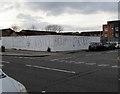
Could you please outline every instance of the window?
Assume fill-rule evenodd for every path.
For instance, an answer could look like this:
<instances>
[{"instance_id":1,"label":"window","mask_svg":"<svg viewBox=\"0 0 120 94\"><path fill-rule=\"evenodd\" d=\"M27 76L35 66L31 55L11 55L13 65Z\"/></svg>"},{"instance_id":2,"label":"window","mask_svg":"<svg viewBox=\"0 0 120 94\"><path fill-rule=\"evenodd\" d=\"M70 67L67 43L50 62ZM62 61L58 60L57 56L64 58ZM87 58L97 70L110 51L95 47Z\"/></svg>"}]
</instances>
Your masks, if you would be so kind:
<instances>
[{"instance_id":1,"label":"window","mask_svg":"<svg viewBox=\"0 0 120 94\"><path fill-rule=\"evenodd\" d=\"M119 31L119 28L117 27L115 27L115 31Z\"/></svg>"},{"instance_id":2,"label":"window","mask_svg":"<svg viewBox=\"0 0 120 94\"><path fill-rule=\"evenodd\" d=\"M107 32L108 30L108 28L104 28L104 31Z\"/></svg>"},{"instance_id":3,"label":"window","mask_svg":"<svg viewBox=\"0 0 120 94\"><path fill-rule=\"evenodd\" d=\"M115 33L115 37L119 37L119 34L117 33Z\"/></svg>"},{"instance_id":4,"label":"window","mask_svg":"<svg viewBox=\"0 0 120 94\"><path fill-rule=\"evenodd\" d=\"M104 37L108 37L108 34L104 34Z\"/></svg>"}]
</instances>

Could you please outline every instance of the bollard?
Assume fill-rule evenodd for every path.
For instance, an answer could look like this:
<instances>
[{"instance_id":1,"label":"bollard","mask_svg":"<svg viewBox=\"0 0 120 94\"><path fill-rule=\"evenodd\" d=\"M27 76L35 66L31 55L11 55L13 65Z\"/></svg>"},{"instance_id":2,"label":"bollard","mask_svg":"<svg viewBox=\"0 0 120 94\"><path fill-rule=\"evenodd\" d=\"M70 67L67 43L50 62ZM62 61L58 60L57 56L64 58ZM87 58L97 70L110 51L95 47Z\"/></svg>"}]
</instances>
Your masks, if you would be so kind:
<instances>
[{"instance_id":1,"label":"bollard","mask_svg":"<svg viewBox=\"0 0 120 94\"><path fill-rule=\"evenodd\" d=\"M51 52L51 48L48 47L47 52Z\"/></svg>"},{"instance_id":2,"label":"bollard","mask_svg":"<svg viewBox=\"0 0 120 94\"><path fill-rule=\"evenodd\" d=\"M1 52L5 52L5 46L1 46Z\"/></svg>"}]
</instances>

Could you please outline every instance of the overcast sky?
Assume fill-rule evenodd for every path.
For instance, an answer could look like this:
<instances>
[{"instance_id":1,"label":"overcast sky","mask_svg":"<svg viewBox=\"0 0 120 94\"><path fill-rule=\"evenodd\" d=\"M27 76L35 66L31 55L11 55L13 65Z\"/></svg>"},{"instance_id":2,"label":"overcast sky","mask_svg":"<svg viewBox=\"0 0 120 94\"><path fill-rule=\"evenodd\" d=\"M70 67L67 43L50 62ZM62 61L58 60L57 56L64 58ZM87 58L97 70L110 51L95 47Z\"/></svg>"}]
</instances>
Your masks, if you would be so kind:
<instances>
[{"instance_id":1,"label":"overcast sky","mask_svg":"<svg viewBox=\"0 0 120 94\"><path fill-rule=\"evenodd\" d=\"M37 29L44 29L46 25L55 24L60 25L64 27L64 30L71 31L79 31L98 30L102 30L102 25L107 23L107 21L116 20L118 19L118 3L116 2L1 2L0 5L0 29L3 28L9 28L13 25L15 25L19 26L20 29L31 29L33 24L36 28Z\"/></svg>"}]
</instances>

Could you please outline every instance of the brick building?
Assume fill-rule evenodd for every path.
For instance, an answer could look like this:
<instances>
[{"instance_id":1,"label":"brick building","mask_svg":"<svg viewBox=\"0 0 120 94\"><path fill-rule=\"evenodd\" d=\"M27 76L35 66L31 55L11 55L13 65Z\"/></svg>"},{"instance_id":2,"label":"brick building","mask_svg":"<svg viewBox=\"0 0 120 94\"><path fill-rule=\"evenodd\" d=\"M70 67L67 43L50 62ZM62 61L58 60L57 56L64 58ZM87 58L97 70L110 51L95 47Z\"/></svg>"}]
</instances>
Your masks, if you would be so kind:
<instances>
[{"instance_id":1,"label":"brick building","mask_svg":"<svg viewBox=\"0 0 120 94\"><path fill-rule=\"evenodd\" d=\"M117 21L108 21L106 25L105 23L103 26L103 29L101 39L102 42L111 41L120 41L120 20L115 20Z\"/></svg>"}]
</instances>

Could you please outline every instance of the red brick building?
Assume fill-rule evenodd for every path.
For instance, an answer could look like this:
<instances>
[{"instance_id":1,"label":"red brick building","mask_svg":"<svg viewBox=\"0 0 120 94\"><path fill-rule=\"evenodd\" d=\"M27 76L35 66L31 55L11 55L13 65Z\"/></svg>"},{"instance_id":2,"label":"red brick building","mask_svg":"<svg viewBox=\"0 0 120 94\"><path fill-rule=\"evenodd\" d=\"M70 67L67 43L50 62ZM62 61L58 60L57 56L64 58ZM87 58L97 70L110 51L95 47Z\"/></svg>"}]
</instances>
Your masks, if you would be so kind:
<instances>
[{"instance_id":1,"label":"red brick building","mask_svg":"<svg viewBox=\"0 0 120 94\"><path fill-rule=\"evenodd\" d=\"M120 41L120 20L116 20L118 21L108 21L106 25L105 23L103 26L103 29L101 37L101 41L103 42L110 41Z\"/></svg>"}]
</instances>

